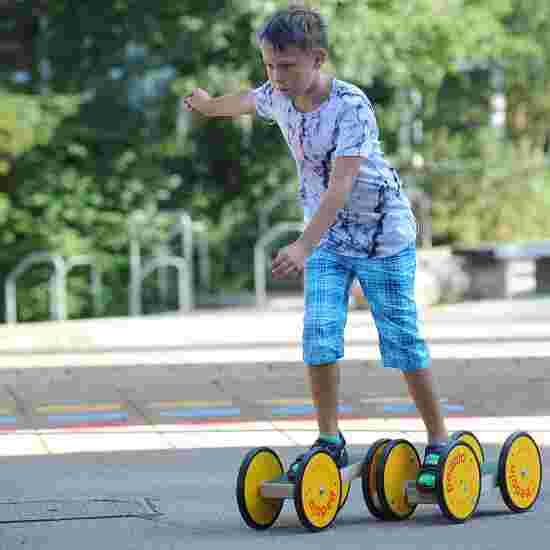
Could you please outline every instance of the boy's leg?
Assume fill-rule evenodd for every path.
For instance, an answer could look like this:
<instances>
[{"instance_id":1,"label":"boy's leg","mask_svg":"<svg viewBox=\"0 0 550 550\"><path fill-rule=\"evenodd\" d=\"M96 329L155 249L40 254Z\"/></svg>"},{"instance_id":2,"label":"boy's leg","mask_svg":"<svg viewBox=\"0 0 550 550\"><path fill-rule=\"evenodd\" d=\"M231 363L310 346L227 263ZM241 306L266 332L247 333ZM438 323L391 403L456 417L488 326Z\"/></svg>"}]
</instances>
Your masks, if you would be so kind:
<instances>
[{"instance_id":1,"label":"boy's leg","mask_svg":"<svg viewBox=\"0 0 550 550\"><path fill-rule=\"evenodd\" d=\"M379 335L381 353L384 367L397 368L403 372L411 396L426 427L428 438L428 445L423 467L427 469L437 463L437 452L448 439L448 435L429 365L430 361L426 341L419 335L415 291L416 249L412 246L395 256L368 260L366 269L358 270L361 283L370 305ZM428 485L434 481L433 475L429 475Z\"/></svg>"},{"instance_id":2,"label":"boy's leg","mask_svg":"<svg viewBox=\"0 0 550 550\"><path fill-rule=\"evenodd\" d=\"M416 480L417 489L422 492L431 492L435 491L437 470L439 458L448 442L448 433L442 413L439 398L435 391L431 368L420 368L416 370L403 373L408 386L409 392L425 424L428 437L428 444L425 449L421 468Z\"/></svg>"},{"instance_id":3,"label":"boy's leg","mask_svg":"<svg viewBox=\"0 0 550 550\"><path fill-rule=\"evenodd\" d=\"M340 375L338 360L343 356L344 344L344 331L347 319L349 292L353 276L344 260L337 255L321 248L316 250L308 259L306 264L304 289L305 301L303 340L303 357L307 366L312 398L316 408L319 431L319 437L313 446L323 446L335 459L340 466L347 462L347 455L345 451L345 441L338 428L338 404ZM291 465L288 473L291 478L296 471L302 455Z\"/></svg>"},{"instance_id":4,"label":"boy's leg","mask_svg":"<svg viewBox=\"0 0 550 550\"><path fill-rule=\"evenodd\" d=\"M320 247L307 260L305 272L304 291L305 306L303 336L303 349L304 361L307 365L312 397L316 408L320 432L334 435L338 433L337 411L340 375L338 361L344 354L344 331L347 320L350 287L353 280L353 275L343 258Z\"/></svg>"},{"instance_id":5,"label":"boy's leg","mask_svg":"<svg viewBox=\"0 0 550 550\"><path fill-rule=\"evenodd\" d=\"M448 435L441 409L439 397L436 393L431 368L422 368L415 371L403 372L407 384L409 392L425 424L427 432L429 444L437 445L448 441Z\"/></svg>"},{"instance_id":6,"label":"boy's leg","mask_svg":"<svg viewBox=\"0 0 550 550\"><path fill-rule=\"evenodd\" d=\"M337 362L332 364L320 366L309 366L308 370L311 392L313 401L316 408L317 418L320 434L326 434L334 437L338 437L338 404L340 377L340 368Z\"/></svg>"}]
</instances>

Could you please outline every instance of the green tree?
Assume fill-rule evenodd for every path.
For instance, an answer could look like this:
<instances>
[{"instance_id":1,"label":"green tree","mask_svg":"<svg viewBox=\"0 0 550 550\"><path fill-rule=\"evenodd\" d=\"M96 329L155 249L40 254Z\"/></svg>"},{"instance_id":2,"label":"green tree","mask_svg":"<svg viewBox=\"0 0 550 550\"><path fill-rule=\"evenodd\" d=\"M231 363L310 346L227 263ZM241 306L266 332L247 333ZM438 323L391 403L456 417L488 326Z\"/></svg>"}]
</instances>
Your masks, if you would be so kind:
<instances>
[{"instance_id":1,"label":"green tree","mask_svg":"<svg viewBox=\"0 0 550 550\"><path fill-rule=\"evenodd\" d=\"M208 223L213 267L213 285L217 290L250 288L252 281L252 248L258 237L258 209L296 175L279 130L258 120L206 120L192 116L186 133L179 132L178 96L199 84L215 95L261 84L266 77L254 44L254 29L267 14L289 3L282 0L208 0L177 3L160 0L150 5L126 0L99 0L93 3L70 0L51 0L40 33L31 82L15 83L6 78L0 86L0 265L4 275L27 253L40 248L69 255L88 253L96 255L106 271L110 292L105 298L106 314L127 313L128 253L127 217L138 208L152 217L163 209L184 209ZM375 101L386 151L407 175L411 158L399 156L402 113L414 90L422 100L423 140L412 143L428 167L416 179L434 200L434 223L439 241L534 238L546 231L544 212L530 217L529 204L548 205L543 153L548 144L550 37L550 9L543 0L422 0L398 1L325 0L317 2L330 24L332 71L366 90ZM488 127L491 107L491 67L502 67L508 101L505 140ZM36 280L22 280L20 301L24 320L46 318L48 308L41 290L27 291ZM88 315L90 310L83 277L71 282L71 316ZM284 207L274 213L274 222L298 214ZM150 232L150 246L160 240L163 232ZM149 311L158 299L151 286Z\"/></svg>"}]
</instances>

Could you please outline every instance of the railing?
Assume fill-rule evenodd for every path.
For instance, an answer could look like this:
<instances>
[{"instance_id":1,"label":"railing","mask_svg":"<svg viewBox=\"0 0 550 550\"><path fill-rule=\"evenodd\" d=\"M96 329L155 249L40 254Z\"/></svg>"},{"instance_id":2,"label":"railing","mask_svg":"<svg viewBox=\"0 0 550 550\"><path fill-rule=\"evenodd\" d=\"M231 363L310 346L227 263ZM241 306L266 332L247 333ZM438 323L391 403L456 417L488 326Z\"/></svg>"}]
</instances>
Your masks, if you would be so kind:
<instances>
[{"instance_id":1,"label":"railing","mask_svg":"<svg viewBox=\"0 0 550 550\"><path fill-rule=\"evenodd\" d=\"M304 224L300 222L279 223L273 227L257 241L254 250L254 273L256 300L257 307L265 307L267 304L267 276L266 278L267 261L266 248L283 234L293 232L301 232L304 228Z\"/></svg>"},{"instance_id":2,"label":"railing","mask_svg":"<svg viewBox=\"0 0 550 550\"><path fill-rule=\"evenodd\" d=\"M140 284L151 274L158 269L168 267L172 267L176 269L178 274L178 308L180 312L187 313L191 311L193 305L191 300L192 296L187 286L189 278L188 270L189 264L184 258L170 257L157 257L149 261L146 266L142 269L140 274L141 278Z\"/></svg>"},{"instance_id":3,"label":"railing","mask_svg":"<svg viewBox=\"0 0 550 550\"><path fill-rule=\"evenodd\" d=\"M183 238L182 243L191 241L191 245L197 247L199 264L198 269L199 280L198 285L200 289L207 291L210 289L210 274L209 245L207 227L205 223L198 221L193 221L191 225L192 229L191 239L188 235ZM168 300L169 283L168 276L168 265L160 265L158 271L158 284L161 303L165 305ZM169 243L176 237L181 236L181 224L172 227L165 242L157 248L156 253L157 257L164 258L173 258L169 251L170 249ZM185 258L189 257L189 263L191 262L192 254L191 250L186 250L185 254Z\"/></svg>"},{"instance_id":4,"label":"railing","mask_svg":"<svg viewBox=\"0 0 550 550\"><path fill-rule=\"evenodd\" d=\"M177 270L178 290L178 309L183 312L189 312L194 308L193 274L193 256L194 232L199 236L197 243L199 259L200 286L205 289L210 289L210 271L207 226L201 222L193 222L187 212L180 210L162 213L176 216L177 222L170 230L167 242L157 249L157 256L143 263L140 240L140 227L145 221L141 212L135 212L131 217L129 223L130 249L130 270L129 303L130 315L140 315L142 311L142 299L143 281L154 272L158 270L158 281L161 295L166 301L168 290L168 269L173 268ZM89 266L94 315L99 315L103 312L102 289L102 273L95 265L93 257L89 255L76 256L65 259L60 255L43 252L34 252L22 259L8 276L5 285L6 323L17 323L17 279L35 265L46 264L53 267L53 273L49 279L50 319L63 320L67 319L67 296L66 281L72 269ZM182 257L169 254L168 242L177 237L181 239Z\"/></svg>"},{"instance_id":5,"label":"railing","mask_svg":"<svg viewBox=\"0 0 550 550\"><path fill-rule=\"evenodd\" d=\"M139 316L142 312L142 289L144 277L160 267L159 278L161 292L166 292L167 286L167 274L164 268L171 266L178 270L178 288L185 291L179 293L179 305L189 312L194 308L193 281L193 228L192 219L186 211L166 212L177 216L177 222L170 232L169 239L179 235L181 242L181 248L183 252L183 258L171 255L163 254L158 258L154 258L142 265L140 237L140 226L144 221L142 212L135 212L130 219L129 225L130 241L130 273L129 308L131 316Z\"/></svg>"},{"instance_id":6,"label":"railing","mask_svg":"<svg viewBox=\"0 0 550 550\"><path fill-rule=\"evenodd\" d=\"M5 285L6 319L6 323L17 323L17 279L23 274L28 271L30 267L40 264L50 264L53 268L53 274L49 280L50 299L49 304L51 317L56 320L66 320L66 294L65 287L66 267L64 259L61 256L43 252L36 252L29 255L19 262L12 272L8 275Z\"/></svg>"},{"instance_id":7,"label":"railing","mask_svg":"<svg viewBox=\"0 0 550 550\"><path fill-rule=\"evenodd\" d=\"M34 266L46 264L53 267L53 272L49 280L49 289L50 297L49 301L50 317L55 320L67 320L67 299L66 284L68 276L74 268L85 266L90 268L91 289L94 313L99 315L102 310L102 290L101 271L95 266L93 257L85 255L70 257L65 260L62 256L45 252L36 252L30 254L21 260L7 277L4 290L5 294L6 323L17 323L18 319L17 310L17 280Z\"/></svg>"},{"instance_id":8,"label":"railing","mask_svg":"<svg viewBox=\"0 0 550 550\"><path fill-rule=\"evenodd\" d=\"M269 219L273 211L281 204L286 201L289 201L293 196L293 192L294 186L290 185L281 189L271 197L265 205L263 205L258 214L258 230L260 235L265 234L269 229Z\"/></svg>"},{"instance_id":9,"label":"railing","mask_svg":"<svg viewBox=\"0 0 550 550\"><path fill-rule=\"evenodd\" d=\"M417 221L417 243L419 248L431 248L433 243L431 211L431 200L429 196L416 185L416 177L412 175L407 175L402 178L405 185L404 190L410 201L413 212Z\"/></svg>"},{"instance_id":10,"label":"railing","mask_svg":"<svg viewBox=\"0 0 550 550\"><path fill-rule=\"evenodd\" d=\"M209 248L208 230L206 225L204 222L196 221L193 224L193 231L199 235L199 239L197 241L199 260L199 275L200 287L204 290L209 291L211 287L210 271Z\"/></svg>"},{"instance_id":11,"label":"railing","mask_svg":"<svg viewBox=\"0 0 550 550\"><path fill-rule=\"evenodd\" d=\"M102 290L102 273L95 265L93 256L87 255L68 257L65 264L65 279L67 279L71 271L75 268L88 266L90 271L90 278L93 307L93 311L96 316L100 315L103 311Z\"/></svg>"}]
</instances>

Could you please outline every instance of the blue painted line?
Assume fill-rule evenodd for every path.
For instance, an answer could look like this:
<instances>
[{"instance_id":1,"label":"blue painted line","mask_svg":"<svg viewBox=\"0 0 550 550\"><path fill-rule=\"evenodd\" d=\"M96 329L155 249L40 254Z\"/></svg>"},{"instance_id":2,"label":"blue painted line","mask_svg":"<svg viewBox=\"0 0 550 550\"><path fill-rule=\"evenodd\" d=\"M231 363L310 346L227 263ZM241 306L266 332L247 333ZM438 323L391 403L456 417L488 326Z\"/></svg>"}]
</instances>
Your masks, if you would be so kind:
<instances>
[{"instance_id":1,"label":"blue painted line","mask_svg":"<svg viewBox=\"0 0 550 550\"><path fill-rule=\"evenodd\" d=\"M416 406L412 403L396 403L392 404L385 404L383 407L384 412L412 412L416 411Z\"/></svg>"},{"instance_id":2,"label":"blue painted line","mask_svg":"<svg viewBox=\"0 0 550 550\"><path fill-rule=\"evenodd\" d=\"M0 416L0 424L15 424L17 420L16 417L12 416Z\"/></svg>"},{"instance_id":3,"label":"blue painted line","mask_svg":"<svg viewBox=\"0 0 550 550\"><path fill-rule=\"evenodd\" d=\"M291 406L276 407L272 408L271 412L272 416L290 416L307 415L312 414L316 411L313 405L289 405Z\"/></svg>"},{"instance_id":4,"label":"blue painted line","mask_svg":"<svg viewBox=\"0 0 550 550\"><path fill-rule=\"evenodd\" d=\"M384 412L402 413L409 412L416 412L416 406L412 403L395 403L393 404L385 404L383 407ZM443 409L449 412L463 412L466 408L460 404L451 404L445 403L441 405Z\"/></svg>"},{"instance_id":5,"label":"blue painted line","mask_svg":"<svg viewBox=\"0 0 550 550\"><path fill-rule=\"evenodd\" d=\"M310 415L315 413L315 407L312 405L291 405L289 406L272 408L271 412L272 416L303 416ZM338 413L352 413L352 406L347 404L340 404L338 407Z\"/></svg>"},{"instance_id":6,"label":"blue painted line","mask_svg":"<svg viewBox=\"0 0 550 550\"><path fill-rule=\"evenodd\" d=\"M67 414L63 415L48 415L48 422L53 423L71 423L90 422L113 421L115 420L120 421L128 421L128 412L100 412L98 413Z\"/></svg>"},{"instance_id":7,"label":"blue painted line","mask_svg":"<svg viewBox=\"0 0 550 550\"><path fill-rule=\"evenodd\" d=\"M237 417L241 415L241 411L240 408L202 408L198 409L178 409L166 411L161 411L159 414L164 417L193 418L218 417Z\"/></svg>"},{"instance_id":8,"label":"blue painted line","mask_svg":"<svg viewBox=\"0 0 550 550\"><path fill-rule=\"evenodd\" d=\"M466 409L463 405L457 404L444 404L443 407L446 410L450 412L462 412Z\"/></svg>"}]
</instances>

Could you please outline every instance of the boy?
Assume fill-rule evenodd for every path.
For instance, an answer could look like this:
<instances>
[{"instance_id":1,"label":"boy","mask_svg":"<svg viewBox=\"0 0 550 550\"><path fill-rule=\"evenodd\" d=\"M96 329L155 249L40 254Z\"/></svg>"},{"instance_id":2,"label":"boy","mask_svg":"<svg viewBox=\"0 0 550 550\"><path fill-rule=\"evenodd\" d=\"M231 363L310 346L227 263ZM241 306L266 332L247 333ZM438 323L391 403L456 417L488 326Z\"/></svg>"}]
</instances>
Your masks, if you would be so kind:
<instances>
[{"instance_id":1,"label":"boy","mask_svg":"<svg viewBox=\"0 0 550 550\"><path fill-rule=\"evenodd\" d=\"M205 90L197 89L183 100L185 107L210 116L233 116L256 113L263 118L277 122L296 161L300 181L299 192L304 209L306 227L299 239L279 251L271 267L275 278L305 274L305 307L303 337L303 351L320 433L313 447L324 447L341 467L348 463L344 437L339 430L337 413L340 373L337 361L342 357L350 287L357 277L369 303L377 327L384 367L401 369L409 390L428 431L428 444L417 484L420 491L432 491L435 486L435 465L449 437L432 382L427 345L418 333L414 286L416 263L416 224L408 200L402 191L399 177L383 156L373 107L364 93L356 87L320 71L328 56L327 26L317 11L304 8L291 8L272 15L256 35L269 80L258 88L243 93L212 98ZM293 480L303 454L289 467L288 476Z\"/></svg>"}]
</instances>

